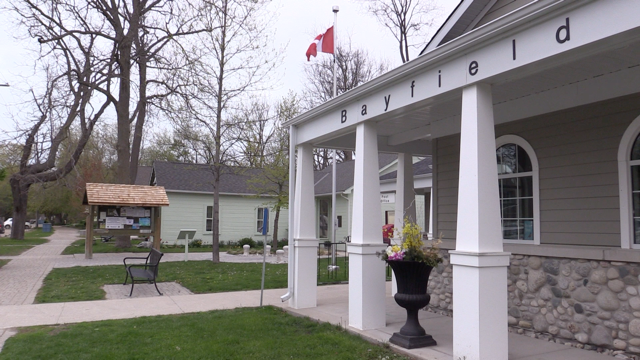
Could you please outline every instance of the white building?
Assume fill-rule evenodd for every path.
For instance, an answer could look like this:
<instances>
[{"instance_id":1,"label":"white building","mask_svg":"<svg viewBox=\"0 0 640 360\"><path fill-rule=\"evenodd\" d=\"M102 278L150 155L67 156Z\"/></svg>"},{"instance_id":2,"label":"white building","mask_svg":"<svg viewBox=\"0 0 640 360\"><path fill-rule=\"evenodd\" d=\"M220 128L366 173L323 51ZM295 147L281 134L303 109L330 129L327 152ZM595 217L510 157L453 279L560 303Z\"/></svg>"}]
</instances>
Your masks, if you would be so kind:
<instances>
[{"instance_id":1,"label":"white building","mask_svg":"<svg viewBox=\"0 0 640 360\"><path fill-rule=\"evenodd\" d=\"M407 209L414 196L411 161L412 156L433 156L433 233L445 236L453 269L454 358L507 360L507 323L517 326L533 325L536 330L609 346L612 340L629 352L640 352L640 329L638 283L640 251L640 203L640 49L640 0L463 0L419 57L288 122L298 162L292 162L294 195L291 199L291 239L296 245L290 253L290 305L295 308L316 307L316 212L314 198L313 147L356 150L353 193L349 291L349 325L359 329L384 328L384 265L374 254L383 249L378 153L397 153L399 173L395 200L400 209ZM567 303L565 325L519 309L525 300L548 309ZM607 320L597 319L600 311Z\"/></svg>"}]
</instances>

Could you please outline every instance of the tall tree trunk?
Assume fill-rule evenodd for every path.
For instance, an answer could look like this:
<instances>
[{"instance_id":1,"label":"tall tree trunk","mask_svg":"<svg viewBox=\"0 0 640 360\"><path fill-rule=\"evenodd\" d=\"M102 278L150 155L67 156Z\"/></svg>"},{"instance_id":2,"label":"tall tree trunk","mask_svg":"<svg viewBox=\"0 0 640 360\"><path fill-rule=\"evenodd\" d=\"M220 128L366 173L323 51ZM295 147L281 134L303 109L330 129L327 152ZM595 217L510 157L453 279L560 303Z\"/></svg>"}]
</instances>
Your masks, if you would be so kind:
<instances>
[{"instance_id":1,"label":"tall tree trunk","mask_svg":"<svg viewBox=\"0 0 640 360\"><path fill-rule=\"evenodd\" d=\"M220 263L219 246L219 237L220 233L219 228L219 187L220 179L219 173L219 169L213 171L217 172L214 175L214 197L213 208L212 231L212 262L216 263Z\"/></svg>"},{"instance_id":2,"label":"tall tree trunk","mask_svg":"<svg viewBox=\"0 0 640 360\"><path fill-rule=\"evenodd\" d=\"M130 169L130 123L129 119L130 103L130 54L131 50L130 47L122 46L119 62L121 71L119 93L119 99L115 106L117 115L117 140L116 149L118 162L117 164L116 179L117 183L124 184L131 184Z\"/></svg>"},{"instance_id":3,"label":"tall tree trunk","mask_svg":"<svg viewBox=\"0 0 640 360\"><path fill-rule=\"evenodd\" d=\"M142 134L146 118L147 102L147 64L148 60L145 47L140 38L140 46L139 52L141 53L138 60L139 70L139 99L137 119L136 119L130 156L130 183L134 185L137 175L140 151L142 140Z\"/></svg>"},{"instance_id":4,"label":"tall tree trunk","mask_svg":"<svg viewBox=\"0 0 640 360\"><path fill-rule=\"evenodd\" d=\"M15 177L10 177L10 183L13 199L13 222L11 228L11 238L16 239L24 239L25 223L27 216L26 217L27 210L28 192L31 184L24 184L24 182Z\"/></svg>"},{"instance_id":5,"label":"tall tree trunk","mask_svg":"<svg viewBox=\"0 0 640 360\"><path fill-rule=\"evenodd\" d=\"M131 156L130 139L131 131L130 112L131 90L131 56L134 40L138 35L140 10L141 3L137 0L132 0L132 17L129 22L129 28L126 34L122 28L118 29L121 34L121 38L118 44L118 51L119 55L117 60L120 69L119 88L119 97L117 103L115 104L117 116L117 138L116 149L117 157L116 182L122 184L133 184L135 180L131 175ZM115 247L120 248L131 248L131 237L122 235L116 237Z\"/></svg>"},{"instance_id":6,"label":"tall tree trunk","mask_svg":"<svg viewBox=\"0 0 640 360\"><path fill-rule=\"evenodd\" d=\"M227 21L228 1L225 1L222 9L223 17L223 22L221 25L220 48L220 53L218 66L219 72L217 80L218 87L216 97L216 122L214 139L215 143L214 160L214 194L213 211L212 228L213 232L212 237L212 262L216 263L220 263L219 246L220 237L219 224L219 186L222 169L221 162L221 142L222 138L221 131L223 101L224 91L225 68L226 56L226 32L228 25Z\"/></svg>"},{"instance_id":7,"label":"tall tree trunk","mask_svg":"<svg viewBox=\"0 0 640 360\"><path fill-rule=\"evenodd\" d=\"M132 184L130 172L130 135L131 131L129 117L130 103L130 81L131 65L130 61L131 49L131 40L121 42L119 49L120 51L119 64L121 72L120 75L119 97L118 101L115 105L117 114L117 142L116 147L117 159L116 182L122 184ZM131 248L131 242L130 236L116 236L115 248Z\"/></svg>"}]
</instances>

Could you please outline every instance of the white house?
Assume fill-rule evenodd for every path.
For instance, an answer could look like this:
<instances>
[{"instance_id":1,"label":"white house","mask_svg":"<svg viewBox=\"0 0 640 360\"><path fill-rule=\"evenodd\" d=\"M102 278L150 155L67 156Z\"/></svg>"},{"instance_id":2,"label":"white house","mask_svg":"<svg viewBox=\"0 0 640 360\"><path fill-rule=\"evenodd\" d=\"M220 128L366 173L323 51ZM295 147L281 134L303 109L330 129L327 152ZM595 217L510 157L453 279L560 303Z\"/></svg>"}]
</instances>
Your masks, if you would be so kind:
<instances>
[{"instance_id":1,"label":"white house","mask_svg":"<svg viewBox=\"0 0 640 360\"><path fill-rule=\"evenodd\" d=\"M433 156L433 233L443 234L453 275L453 286L438 288L454 300L436 305L452 309L454 358L499 360L508 358L507 326L516 326L579 342L640 353L640 263L640 124L640 0L463 0L418 58L289 121L292 148L291 211L292 216L289 291L290 307L316 307L316 265L312 267L316 243L313 161L313 148L355 149L352 226L349 273L349 326L364 330L385 327L385 302L384 265L374 254L382 249L378 153L398 153L398 174L395 202L410 211L413 195L412 156Z\"/></svg>"},{"instance_id":2,"label":"white house","mask_svg":"<svg viewBox=\"0 0 640 360\"><path fill-rule=\"evenodd\" d=\"M163 209L161 228L164 243L175 243L180 229L196 229L195 239L201 239L205 243L212 243L213 193L213 174L210 166L205 164L193 164L159 161L155 161L149 180L152 185L164 186L171 205ZM255 197L256 186L251 184L250 179L261 175L260 169L230 168L220 178L220 241L236 241L250 236L255 240L261 240L261 230L263 218L262 211L266 208L272 209L274 202L269 196ZM280 211L278 238L288 238L288 211L284 209ZM269 212L269 239L273 233L273 224L275 213Z\"/></svg>"}]
</instances>

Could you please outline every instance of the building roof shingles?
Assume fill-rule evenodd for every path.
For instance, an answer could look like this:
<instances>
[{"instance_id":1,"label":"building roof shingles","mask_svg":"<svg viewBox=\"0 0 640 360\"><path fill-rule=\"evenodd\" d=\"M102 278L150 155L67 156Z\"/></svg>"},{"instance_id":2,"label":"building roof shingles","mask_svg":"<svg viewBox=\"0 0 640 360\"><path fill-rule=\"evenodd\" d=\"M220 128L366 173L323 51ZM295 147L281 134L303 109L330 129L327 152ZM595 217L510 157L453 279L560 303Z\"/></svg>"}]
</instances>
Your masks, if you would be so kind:
<instances>
[{"instance_id":1,"label":"building roof shingles","mask_svg":"<svg viewBox=\"0 0 640 360\"><path fill-rule=\"evenodd\" d=\"M213 193L213 174L210 165L202 164L191 164L161 161L155 161L153 167L156 185L162 186L168 191L200 192ZM220 180L220 193L229 194L251 195L255 193L254 187L247 181L262 174L262 169L234 167L227 167ZM338 163L336 178L337 192L343 192L353 186L355 160ZM332 164L325 169L314 172L315 190L316 195L330 194L332 189ZM428 157L414 164L414 175L431 174L431 157ZM380 169L394 162L398 156L394 154L379 154L379 165ZM396 179L396 171L380 176L380 180Z\"/></svg>"},{"instance_id":2,"label":"building roof shingles","mask_svg":"<svg viewBox=\"0 0 640 360\"><path fill-rule=\"evenodd\" d=\"M209 193L213 193L214 189L213 184L214 179L212 166L205 164L192 164L161 161L155 161L153 166L155 174L156 185L163 186L169 191L202 192ZM225 167L225 171L221 174L220 181L220 193L227 194L234 194L249 195L256 194L248 180L262 175L262 169L257 169L237 167Z\"/></svg>"}]
</instances>

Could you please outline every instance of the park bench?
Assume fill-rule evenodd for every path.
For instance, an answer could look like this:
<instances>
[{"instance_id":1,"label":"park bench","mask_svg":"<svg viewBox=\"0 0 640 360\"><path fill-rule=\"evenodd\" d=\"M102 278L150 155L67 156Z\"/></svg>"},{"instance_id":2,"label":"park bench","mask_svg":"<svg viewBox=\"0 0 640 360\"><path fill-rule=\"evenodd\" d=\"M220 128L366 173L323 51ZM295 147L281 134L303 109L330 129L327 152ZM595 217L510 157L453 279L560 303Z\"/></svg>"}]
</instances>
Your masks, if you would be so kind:
<instances>
[{"instance_id":1,"label":"park bench","mask_svg":"<svg viewBox=\"0 0 640 360\"><path fill-rule=\"evenodd\" d=\"M164 254L157 250L152 248L148 255L145 257L127 257L123 259L124 265L125 265L126 275L125 281L122 285L126 285L128 278L131 277L132 285L130 295L131 297L134 287L135 281L153 283L159 294L162 295L157 286L156 281L158 271L158 267L160 260ZM145 260L145 264L127 264L127 260Z\"/></svg>"}]
</instances>

